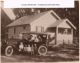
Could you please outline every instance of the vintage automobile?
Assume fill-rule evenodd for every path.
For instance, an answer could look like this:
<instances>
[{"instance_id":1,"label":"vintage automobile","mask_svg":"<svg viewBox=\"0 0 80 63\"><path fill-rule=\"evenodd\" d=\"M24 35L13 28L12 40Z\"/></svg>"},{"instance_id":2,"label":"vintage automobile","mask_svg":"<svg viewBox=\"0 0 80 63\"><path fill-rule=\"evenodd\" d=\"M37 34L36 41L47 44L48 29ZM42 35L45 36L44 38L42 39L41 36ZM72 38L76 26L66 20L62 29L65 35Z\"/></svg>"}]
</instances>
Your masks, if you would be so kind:
<instances>
[{"instance_id":1,"label":"vintage automobile","mask_svg":"<svg viewBox=\"0 0 80 63\"><path fill-rule=\"evenodd\" d=\"M10 56L14 53L28 53L33 54L46 55L48 48L48 41L49 43L48 39L49 35L45 33L29 32L27 33L21 33L22 39L12 39L14 38L6 40L6 44L7 43L5 48L5 52L4 50L6 56Z\"/></svg>"}]
</instances>

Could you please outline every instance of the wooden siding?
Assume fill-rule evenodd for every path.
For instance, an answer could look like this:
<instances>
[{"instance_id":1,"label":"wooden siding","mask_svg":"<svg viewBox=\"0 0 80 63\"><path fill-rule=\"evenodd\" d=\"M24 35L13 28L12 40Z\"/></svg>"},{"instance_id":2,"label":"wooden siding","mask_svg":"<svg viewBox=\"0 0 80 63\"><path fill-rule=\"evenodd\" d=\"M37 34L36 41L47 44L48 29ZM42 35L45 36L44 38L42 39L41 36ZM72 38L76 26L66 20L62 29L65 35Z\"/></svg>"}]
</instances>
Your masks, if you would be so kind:
<instances>
[{"instance_id":1,"label":"wooden siding","mask_svg":"<svg viewBox=\"0 0 80 63\"><path fill-rule=\"evenodd\" d=\"M67 28L71 28L71 25L70 27L66 21L63 21L62 23L58 25L58 27Z\"/></svg>"},{"instance_id":2,"label":"wooden siding","mask_svg":"<svg viewBox=\"0 0 80 63\"><path fill-rule=\"evenodd\" d=\"M62 43L67 44L72 44L73 42L73 29L71 29L71 34L65 33L58 33L57 36L57 44L64 44ZM58 32L60 31L59 29Z\"/></svg>"},{"instance_id":3,"label":"wooden siding","mask_svg":"<svg viewBox=\"0 0 80 63\"><path fill-rule=\"evenodd\" d=\"M15 39L19 38L19 34L22 33L29 32L30 30L30 25L26 25L25 29L24 26L11 27L8 29L8 38L17 38ZM15 28L15 32L14 34L14 30Z\"/></svg>"},{"instance_id":4,"label":"wooden siding","mask_svg":"<svg viewBox=\"0 0 80 63\"><path fill-rule=\"evenodd\" d=\"M46 31L46 30L50 25L56 21L56 17L55 19L50 13L48 13L46 14L40 18L35 21L31 23L31 31L36 31L36 26L39 26L44 27L44 31Z\"/></svg>"},{"instance_id":5,"label":"wooden siding","mask_svg":"<svg viewBox=\"0 0 80 63\"><path fill-rule=\"evenodd\" d=\"M14 27L10 28L8 30L8 38L13 38L14 34Z\"/></svg>"},{"instance_id":6,"label":"wooden siding","mask_svg":"<svg viewBox=\"0 0 80 63\"><path fill-rule=\"evenodd\" d=\"M67 20L64 21L57 20L57 18L54 17L53 15L51 15L51 13L47 13L47 14L45 14L44 16L41 16L41 17L36 19L36 20L32 21L29 23L30 25L28 25L25 27L25 25L22 26L17 26L14 28L13 26L12 28L9 28L9 35L8 36L9 36L9 38L19 38L19 35L20 33L28 32L28 31L35 31L35 32L49 32L51 36L55 37L55 39L50 42L50 44L62 44L65 43L65 44L72 44L73 43L73 28L69 25L69 23L67 23ZM71 29L71 33L68 34L66 34L66 30L65 29ZM65 30L65 32L64 33L62 33L62 30L59 30L61 28L63 29L63 32ZM52 24L56 26L52 26L52 27L50 27ZM53 30L52 29L48 29L48 28L53 28ZM61 32L60 34L59 31ZM14 31L14 29L16 30ZM26 17L25 17L26 18ZM26 21L26 20L25 20ZM56 23L55 23L56 22ZM56 25L55 24L56 24ZM55 29L54 28L55 28ZM15 32L15 33L14 33Z\"/></svg>"}]
</instances>

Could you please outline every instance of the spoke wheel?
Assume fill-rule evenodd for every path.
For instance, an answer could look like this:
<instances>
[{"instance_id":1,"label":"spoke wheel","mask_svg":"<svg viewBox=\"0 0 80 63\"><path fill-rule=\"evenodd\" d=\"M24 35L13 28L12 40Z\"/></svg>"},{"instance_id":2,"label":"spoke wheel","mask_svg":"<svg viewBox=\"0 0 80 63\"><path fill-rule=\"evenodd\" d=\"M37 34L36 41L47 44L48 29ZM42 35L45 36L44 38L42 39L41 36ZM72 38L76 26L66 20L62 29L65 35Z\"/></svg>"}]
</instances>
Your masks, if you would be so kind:
<instances>
[{"instance_id":1,"label":"spoke wheel","mask_svg":"<svg viewBox=\"0 0 80 63\"><path fill-rule=\"evenodd\" d=\"M46 55L47 51L47 47L42 45L38 48L38 51L39 55Z\"/></svg>"},{"instance_id":2,"label":"spoke wheel","mask_svg":"<svg viewBox=\"0 0 80 63\"><path fill-rule=\"evenodd\" d=\"M13 47L11 46L7 46L5 50L5 55L7 56L11 56L13 53Z\"/></svg>"}]
</instances>

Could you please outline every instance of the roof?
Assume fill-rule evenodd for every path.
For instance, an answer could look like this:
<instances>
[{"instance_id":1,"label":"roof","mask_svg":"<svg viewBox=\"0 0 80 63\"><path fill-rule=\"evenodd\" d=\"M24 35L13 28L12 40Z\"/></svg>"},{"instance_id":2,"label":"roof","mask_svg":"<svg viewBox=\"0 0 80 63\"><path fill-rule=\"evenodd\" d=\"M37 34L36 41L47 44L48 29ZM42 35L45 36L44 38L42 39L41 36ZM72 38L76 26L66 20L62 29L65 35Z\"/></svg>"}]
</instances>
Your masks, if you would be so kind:
<instances>
[{"instance_id":1,"label":"roof","mask_svg":"<svg viewBox=\"0 0 80 63\"><path fill-rule=\"evenodd\" d=\"M68 24L76 30L76 27L71 23L69 19L65 19L63 20L67 21Z\"/></svg>"},{"instance_id":2,"label":"roof","mask_svg":"<svg viewBox=\"0 0 80 63\"><path fill-rule=\"evenodd\" d=\"M35 20L36 20L42 16L49 12L52 12L59 20L60 18L54 11L50 10L50 11L43 12L38 14L32 15L24 16L16 20L7 26L7 27L16 26L20 25L29 24Z\"/></svg>"},{"instance_id":3,"label":"roof","mask_svg":"<svg viewBox=\"0 0 80 63\"><path fill-rule=\"evenodd\" d=\"M59 20L50 25L49 27L56 27L64 21L66 21L70 26L76 30L76 27L68 20L70 19L61 19L63 20Z\"/></svg>"},{"instance_id":4,"label":"roof","mask_svg":"<svg viewBox=\"0 0 80 63\"><path fill-rule=\"evenodd\" d=\"M59 21L61 20L57 21L50 25L49 27L56 27L62 22L64 21Z\"/></svg>"},{"instance_id":5,"label":"roof","mask_svg":"<svg viewBox=\"0 0 80 63\"><path fill-rule=\"evenodd\" d=\"M32 15L24 16L20 18L8 25L8 27L11 26L15 26L20 25L29 24L33 21L37 19L41 16L45 14L45 13L46 12L35 15Z\"/></svg>"},{"instance_id":6,"label":"roof","mask_svg":"<svg viewBox=\"0 0 80 63\"><path fill-rule=\"evenodd\" d=\"M61 24L63 21L66 21L72 28L76 29L76 27L70 21L69 19L62 19L53 10L47 11L46 12L42 12L43 13L35 14L35 15L28 15L28 16L24 16L14 21L6 27L11 27L11 26L25 25L25 24L30 24L32 22L43 16L43 15L45 15L46 13L48 13L48 12L52 14L52 13L55 14L52 16L57 17L58 20L55 22L51 24L50 25L49 27L57 27L58 25ZM55 15L55 16L54 15Z\"/></svg>"}]
</instances>

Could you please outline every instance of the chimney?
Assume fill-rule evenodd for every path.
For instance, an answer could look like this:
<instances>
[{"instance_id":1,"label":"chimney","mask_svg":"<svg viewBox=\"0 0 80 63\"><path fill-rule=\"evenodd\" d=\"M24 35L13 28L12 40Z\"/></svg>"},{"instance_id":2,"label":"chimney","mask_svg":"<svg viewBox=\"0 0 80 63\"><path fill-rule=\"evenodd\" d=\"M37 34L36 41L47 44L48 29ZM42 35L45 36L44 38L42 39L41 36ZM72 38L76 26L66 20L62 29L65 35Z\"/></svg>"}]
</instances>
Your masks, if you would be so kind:
<instances>
[{"instance_id":1,"label":"chimney","mask_svg":"<svg viewBox=\"0 0 80 63\"><path fill-rule=\"evenodd\" d=\"M34 15L35 13L35 9L33 7L31 10L31 15Z\"/></svg>"},{"instance_id":2,"label":"chimney","mask_svg":"<svg viewBox=\"0 0 80 63\"><path fill-rule=\"evenodd\" d=\"M33 13L35 11L32 7L31 12Z\"/></svg>"},{"instance_id":3,"label":"chimney","mask_svg":"<svg viewBox=\"0 0 80 63\"><path fill-rule=\"evenodd\" d=\"M37 9L37 13L40 13L42 11L38 10Z\"/></svg>"}]
</instances>

